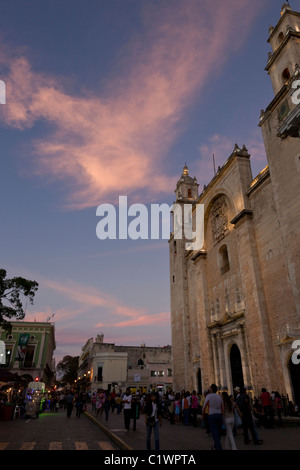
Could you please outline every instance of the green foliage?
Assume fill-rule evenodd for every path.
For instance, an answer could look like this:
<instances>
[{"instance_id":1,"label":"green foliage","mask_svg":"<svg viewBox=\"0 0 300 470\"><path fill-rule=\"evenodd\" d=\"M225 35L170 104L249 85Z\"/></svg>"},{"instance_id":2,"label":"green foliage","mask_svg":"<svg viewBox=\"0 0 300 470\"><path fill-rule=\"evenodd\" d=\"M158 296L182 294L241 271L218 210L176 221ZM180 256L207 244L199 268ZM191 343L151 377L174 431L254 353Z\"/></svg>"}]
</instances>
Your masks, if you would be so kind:
<instances>
[{"instance_id":1,"label":"green foliage","mask_svg":"<svg viewBox=\"0 0 300 470\"><path fill-rule=\"evenodd\" d=\"M63 357L63 358L57 365L57 370L63 375L61 380L64 384L68 383L72 385L77 378L77 374L79 362L79 356L74 357L67 355Z\"/></svg>"},{"instance_id":2,"label":"green foliage","mask_svg":"<svg viewBox=\"0 0 300 470\"><path fill-rule=\"evenodd\" d=\"M11 325L8 320L10 319L21 320L25 317L25 313L22 300L21 295L28 298L31 304L33 304L34 297L38 287L38 283L21 277L16 277L9 279L6 278L6 270L0 268L0 326L8 332L11 332Z\"/></svg>"}]
</instances>

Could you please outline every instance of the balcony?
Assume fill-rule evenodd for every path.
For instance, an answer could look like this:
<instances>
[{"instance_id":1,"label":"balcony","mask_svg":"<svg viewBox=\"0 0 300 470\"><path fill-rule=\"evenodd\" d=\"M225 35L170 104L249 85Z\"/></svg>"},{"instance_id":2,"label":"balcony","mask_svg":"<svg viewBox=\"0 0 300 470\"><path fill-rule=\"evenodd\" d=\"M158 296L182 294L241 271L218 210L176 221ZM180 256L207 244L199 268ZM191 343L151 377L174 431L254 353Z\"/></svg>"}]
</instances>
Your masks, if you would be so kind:
<instances>
[{"instance_id":1,"label":"balcony","mask_svg":"<svg viewBox=\"0 0 300 470\"><path fill-rule=\"evenodd\" d=\"M300 138L300 104L298 104L287 116L280 128L278 129L277 136L283 138L287 137Z\"/></svg>"}]
</instances>

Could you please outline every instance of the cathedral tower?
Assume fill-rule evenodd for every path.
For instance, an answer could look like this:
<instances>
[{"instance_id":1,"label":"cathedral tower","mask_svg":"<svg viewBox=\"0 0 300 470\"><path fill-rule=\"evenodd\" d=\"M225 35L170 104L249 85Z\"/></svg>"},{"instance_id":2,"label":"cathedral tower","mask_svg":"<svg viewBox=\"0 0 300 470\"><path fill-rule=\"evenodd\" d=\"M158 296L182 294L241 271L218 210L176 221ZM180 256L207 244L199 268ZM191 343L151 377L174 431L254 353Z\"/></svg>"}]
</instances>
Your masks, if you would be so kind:
<instances>
[{"instance_id":1,"label":"cathedral tower","mask_svg":"<svg viewBox=\"0 0 300 470\"><path fill-rule=\"evenodd\" d=\"M281 17L275 27L270 27L268 41L272 50L269 54L266 70L270 76L275 96L266 109L261 113L260 124L263 136L272 184L273 199L278 223L274 238L278 237L281 244L265 266L267 289L273 289L277 292L269 302L269 308L273 315L273 329L272 336L277 335L278 351L284 376L284 381L288 389L293 390L293 366L291 362L292 348L292 342L300 337L300 185L300 104L294 100L296 87L300 82L300 13L294 11L286 2L282 8ZM297 395L300 399L300 383L294 387L298 389Z\"/></svg>"},{"instance_id":2,"label":"cathedral tower","mask_svg":"<svg viewBox=\"0 0 300 470\"><path fill-rule=\"evenodd\" d=\"M173 382L176 388L180 388L183 384L190 383L189 377L187 377L188 371L185 365L191 361L190 313L188 297L187 260L186 241L184 237L183 225L176 220L178 214L174 214L174 232L169 242L170 262L170 276L172 336L173 363L177 363L173 371ZM176 197L175 204L181 207L182 220L184 220L183 210L185 204L195 204L198 197L198 184L196 178L189 177L189 169L185 163L182 174L177 183L175 191Z\"/></svg>"}]
</instances>

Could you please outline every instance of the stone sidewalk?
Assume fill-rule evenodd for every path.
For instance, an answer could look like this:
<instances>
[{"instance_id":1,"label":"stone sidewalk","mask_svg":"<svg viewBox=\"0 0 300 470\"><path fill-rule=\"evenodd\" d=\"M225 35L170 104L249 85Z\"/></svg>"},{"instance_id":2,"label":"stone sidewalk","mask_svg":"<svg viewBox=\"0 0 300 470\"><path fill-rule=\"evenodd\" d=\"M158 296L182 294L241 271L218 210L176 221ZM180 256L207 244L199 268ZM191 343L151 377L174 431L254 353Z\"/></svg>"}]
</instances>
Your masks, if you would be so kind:
<instances>
[{"instance_id":1,"label":"stone sidewalk","mask_svg":"<svg viewBox=\"0 0 300 470\"><path fill-rule=\"evenodd\" d=\"M105 421L105 414L96 416L89 403L85 414L96 424L115 442L124 450L146 450L146 434L145 415L141 414L139 419L136 422L136 431L133 430L133 422L131 419L130 430L125 430L123 413L117 414L116 410L109 413L108 421ZM207 437L205 431L201 426L201 422L196 429L191 425L185 427L182 423L172 425L165 418L159 431L160 435L160 450L193 451L210 450L213 443L211 437ZM235 439L238 450L300 450L300 424L291 419L286 418L284 428L264 429L258 429L259 436L263 441L263 445L244 444L242 430L238 429L237 435ZM152 437L152 448L154 451L154 437ZM225 439L223 436L222 443L224 445Z\"/></svg>"}]
</instances>

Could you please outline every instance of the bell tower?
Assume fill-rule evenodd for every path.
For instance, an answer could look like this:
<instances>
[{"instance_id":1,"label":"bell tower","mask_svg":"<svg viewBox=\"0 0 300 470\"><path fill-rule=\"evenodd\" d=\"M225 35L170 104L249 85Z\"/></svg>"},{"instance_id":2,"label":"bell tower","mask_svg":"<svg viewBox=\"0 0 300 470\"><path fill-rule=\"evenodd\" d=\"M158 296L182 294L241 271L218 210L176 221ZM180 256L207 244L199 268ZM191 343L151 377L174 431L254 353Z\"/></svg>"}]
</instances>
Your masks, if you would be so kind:
<instances>
[{"instance_id":1,"label":"bell tower","mask_svg":"<svg viewBox=\"0 0 300 470\"><path fill-rule=\"evenodd\" d=\"M300 63L300 50L299 46L300 36L300 14L294 11L286 2L282 7L280 19L275 27L270 26L268 42L271 46L272 52L270 52L266 69L270 76L272 83L275 95L281 91L283 87L288 86L291 79L297 70L297 67Z\"/></svg>"},{"instance_id":2,"label":"bell tower","mask_svg":"<svg viewBox=\"0 0 300 470\"><path fill-rule=\"evenodd\" d=\"M275 290L272 297L273 305L277 304L277 312L272 321L276 326L278 337L282 339L283 324L285 323L291 337L299 338L300 330L300 251L299 247L300 233L300 101L294 100L295 94L300 95L298 90L300 83L300 13L292 10L291 6L286 3L282 6L281 16L276 26L269 28L269 37L268 42L273 50L269 54L266 70L270 76L275 96L266 109L261 112L259 125L262 131L270 175L270 181L272 197L270 208L273 212L273 219L276 224L276 230L269 238L269 243L277 243L276 254L271 265L265 257L264 264L267 278L272 278L274 289L281 284L281 292ZM292 347L288 344L285 351L283 343L279 343L278 349L284 369L288 362ZM282 268L286 274L282 277ZM286 384L290 379L286 378ZM275 306L272 311L276 310Z\"/></svg>"},{"instance_id":3,"label":"bell tower","mask_svg":"<svg viewBox=\"0 0 300 470\"><path fill-rule=\"evenodd\" d=\"M196 177L193 178L189 176L189 171L187 166L185 163L181 177L177 183L175 191L176 197L176 202L191 203L195 201L198 197L198 189L199 185L197 181Z\"/></svg>"},{"instance_id":4,"label":"bell tower","mask_svg":"<svg viewBox=\"0 0 300 470\"><path fill-rule=\"evenodd\" d=\"M191 335L190 314L188 296L187 254L189 253L186 249L186 240L182 228L182 221L178 224L176 220L177 215L173 213L174 219L174 232L170 235L169 246L170 274L171 314L172 347L173 361L177 364L173 371L173 386L175 390L181 390L184 385L190 383L190 372L185 365L192 363L191 350ZM193 205L198 198L198 185L196 177L189 176L189 170L186 163L177 184L175 190L176 199L175 204L183 209L185 204ZM177 239L176 233L180 234Z\"/></svg>"},{"instance_id":5,"label":"bell tower","mask_svg":"<svg viewBox=\"0 0 300 470\"><path fill-rule=\"evenodd\" d=\"M276 26L270 26L268 42L272 50L269 54L267 64L265 69L270 77L275 96L266 109L261 111L259 127L261 127L268 161L274 189L274 196L283 212L290 210L283 205L291 205L295 199L295 195L299 193L299 182L295 176L296 174L300 175L300 163L299 159L300 151L300 23L300 12L293 11L289 3L284 3L281 10L281 16Z\"/></svg>"}]
</instances>

